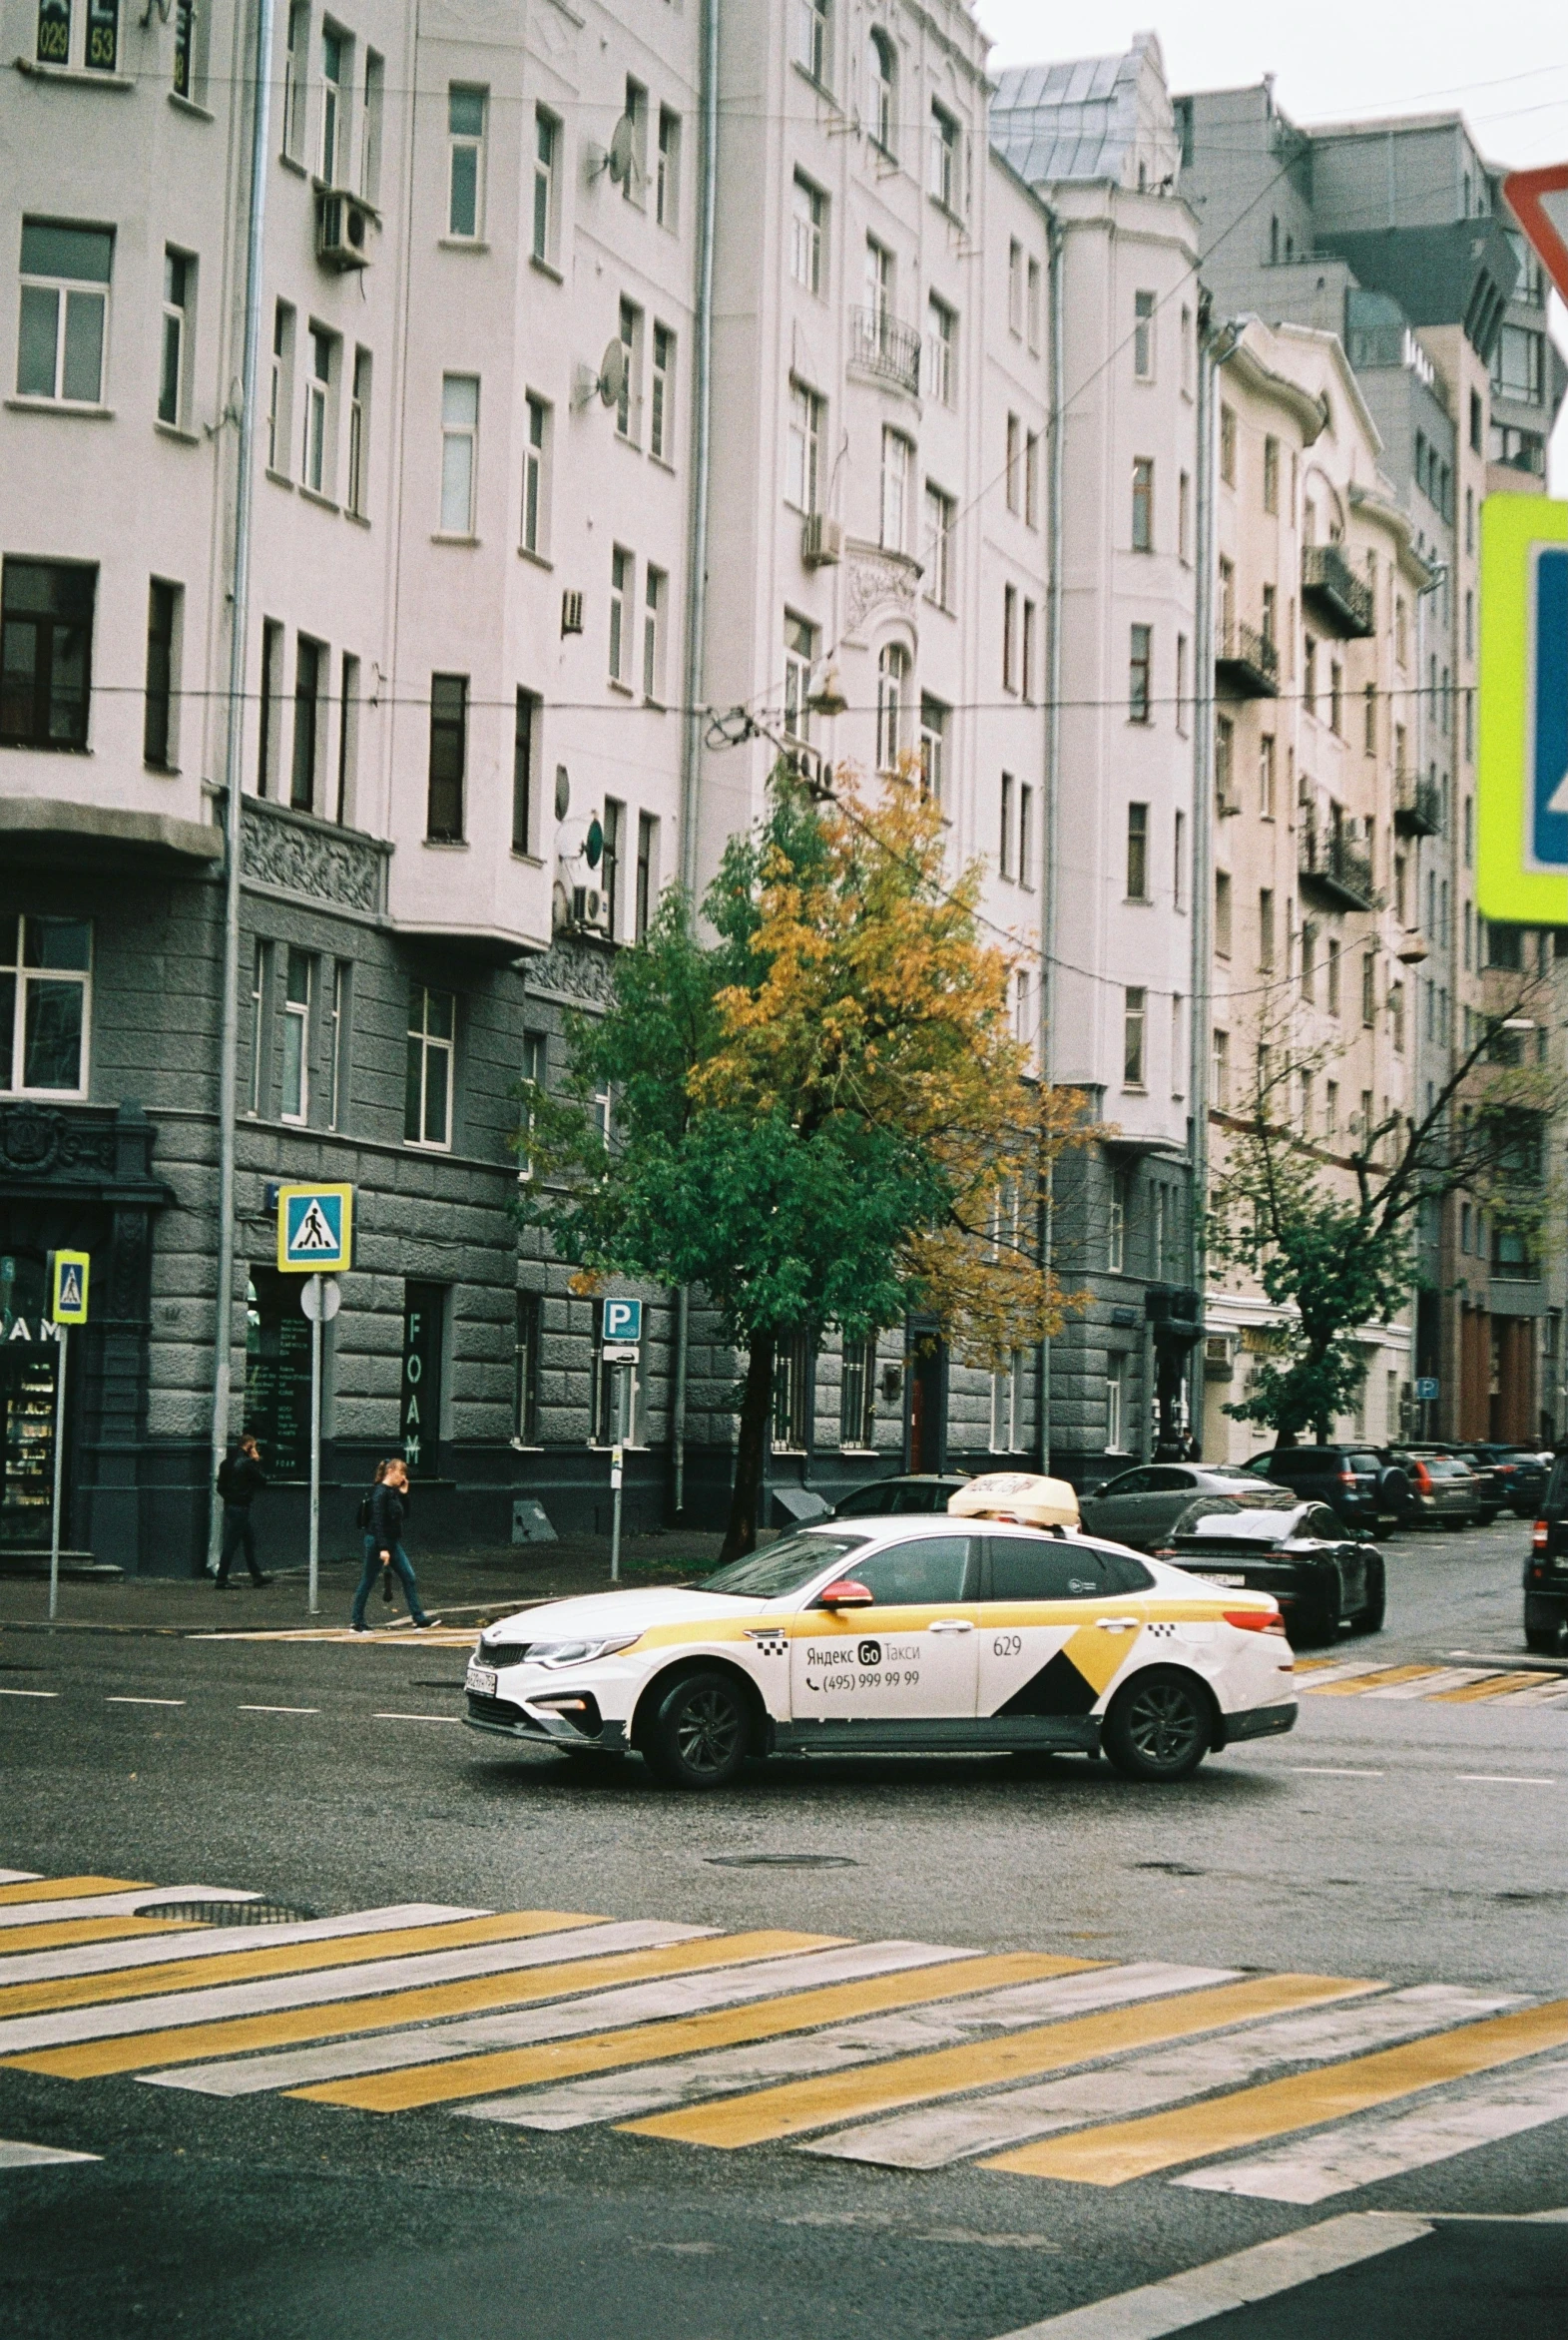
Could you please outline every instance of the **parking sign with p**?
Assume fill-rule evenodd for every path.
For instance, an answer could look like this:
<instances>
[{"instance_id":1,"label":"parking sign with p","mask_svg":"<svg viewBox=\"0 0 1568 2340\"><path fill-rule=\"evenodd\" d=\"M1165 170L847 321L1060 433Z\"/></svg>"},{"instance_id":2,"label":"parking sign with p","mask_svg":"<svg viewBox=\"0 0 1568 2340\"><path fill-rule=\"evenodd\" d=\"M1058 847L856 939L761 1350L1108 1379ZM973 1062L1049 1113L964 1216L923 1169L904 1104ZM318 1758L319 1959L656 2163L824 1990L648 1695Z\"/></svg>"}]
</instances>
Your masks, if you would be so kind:
<instances>
[{"instance_id":1,"label":"parking sign with p","mask_svg":"<svg viewBox=\"0 0 1568 2340\"><path fill-rule=\"evenodd\" d=\"M637 1346L641 1339L643 1303L638 1299L616 1298L604 1300L603 1308L603 1343L605 1347Z\"/></svg>"}]
</instances>

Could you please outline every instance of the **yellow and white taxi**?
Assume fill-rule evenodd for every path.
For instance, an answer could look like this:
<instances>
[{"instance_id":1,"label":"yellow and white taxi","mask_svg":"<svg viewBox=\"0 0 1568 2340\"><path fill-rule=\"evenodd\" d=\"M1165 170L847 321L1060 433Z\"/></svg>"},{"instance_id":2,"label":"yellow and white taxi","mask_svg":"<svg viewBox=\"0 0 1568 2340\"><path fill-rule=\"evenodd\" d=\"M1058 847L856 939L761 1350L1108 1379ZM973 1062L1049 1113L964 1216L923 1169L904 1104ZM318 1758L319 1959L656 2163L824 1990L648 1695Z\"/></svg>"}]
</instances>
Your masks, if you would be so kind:
<instances>
[{"instance_id":1,"label":"yellow and white taxi","mask_svg":"<svg viewBox=\"0 0 1568 2340\"><path fill-rule=\"evenodd\" d=\"M640 1753L661 1781L693 1790L726 1785L750 1758L782 1753L1103 1751L1122 1772L1145 1781L1177 1781L1232 1741L1291 1730L1297 1717L1292 1654L1272 1596L1220 1588L1059 1522L1077 1502L1061 1482L1001 1473L965 1486L946 1515L814 1523L710 1576L699 1586L620 1590L539 1605L487 1627L466 1672L467 1720L475 1728L576 1753Z\"/></svg>"}]
</instances>

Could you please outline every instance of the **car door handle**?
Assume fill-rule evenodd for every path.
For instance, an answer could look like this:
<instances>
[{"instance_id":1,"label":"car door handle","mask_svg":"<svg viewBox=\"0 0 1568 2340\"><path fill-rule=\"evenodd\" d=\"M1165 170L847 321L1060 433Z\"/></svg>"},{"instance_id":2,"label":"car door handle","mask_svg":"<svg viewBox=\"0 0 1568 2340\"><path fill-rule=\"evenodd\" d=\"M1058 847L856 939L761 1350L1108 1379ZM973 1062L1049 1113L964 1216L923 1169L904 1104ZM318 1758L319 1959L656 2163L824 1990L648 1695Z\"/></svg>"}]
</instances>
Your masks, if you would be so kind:
<instances>
[{"instance_id":1,"label":"car door handle","mask_svg":"<svg viewBox=\"0 0 1568 2340\"><path fill-rule=\"evenodd\" d=\"M1143 1620L1134 1617L1120 1616L1096 1618L1095 1622L1096 1628L1112 1632L1129 1632L1138 1630Z\"/></svg>"},{"instance_id":2,"label":"car door handle","mask_svg":"<svg viewBox=\"0 0 1568 2340\"><path fill-rule=\"evenodd\" d=\"M957 1618L945 1618L932 1621L928 1629L933 1633L971 1633L975 1628L971 1621Z\"/></svg>"}]
</instances>

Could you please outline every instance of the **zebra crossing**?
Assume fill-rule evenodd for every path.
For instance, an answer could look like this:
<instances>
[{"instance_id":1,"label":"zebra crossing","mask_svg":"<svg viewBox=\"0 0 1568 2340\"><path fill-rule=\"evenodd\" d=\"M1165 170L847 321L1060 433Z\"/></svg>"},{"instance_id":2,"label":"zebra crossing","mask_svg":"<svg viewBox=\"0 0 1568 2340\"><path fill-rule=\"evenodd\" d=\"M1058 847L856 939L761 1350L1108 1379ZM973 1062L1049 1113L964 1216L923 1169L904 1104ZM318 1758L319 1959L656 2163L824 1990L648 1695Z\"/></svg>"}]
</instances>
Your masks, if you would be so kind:
<instances>
[{"instance_id":1,"label":"zebra crossing","mask_svg":"<svg viewBox=\"0 0 1568 2340\"><path fill-rule=\"evenodd\" d=\"M0 1871L0 2125L9 2070L79 2081L117 2076L175 2091L230 2098L266 2094L380 2115L424 2111L542 2134L600 2126L648 2144L727 2151L773 2146L868 2167L930 2171L962 2164L1037 2181L1114 2187L1139 2179L1284 2203L1315 2203L1568 2117L1568 2002L1439 1982L1400 1988L1374 1979L831 1936L771 1927L731 1934L712 1926L551 1910L494 1911L417 1901L323 1918L225 1923L254 1896L236 1890ZM0 2170L61 2157L59 2148L0 2143Z\"/></svg>"},{"instance_id":2,"label":"zebra crossing","mask_svg":"<svg viewBox=\"0 0 1568 2340\"><path fill-rule=\"evenodd\" d=\"M1460 1705L1506 1701L1510 1707L1568 1706L1568 1673L1496 1665L1428 1662L1391 1663L1371 1657L1346 1658L1296 1658L1297 1691L1304 1695L1362 1698L1374 1702L1417 1700Z\"/></svg>"}]
</instances>

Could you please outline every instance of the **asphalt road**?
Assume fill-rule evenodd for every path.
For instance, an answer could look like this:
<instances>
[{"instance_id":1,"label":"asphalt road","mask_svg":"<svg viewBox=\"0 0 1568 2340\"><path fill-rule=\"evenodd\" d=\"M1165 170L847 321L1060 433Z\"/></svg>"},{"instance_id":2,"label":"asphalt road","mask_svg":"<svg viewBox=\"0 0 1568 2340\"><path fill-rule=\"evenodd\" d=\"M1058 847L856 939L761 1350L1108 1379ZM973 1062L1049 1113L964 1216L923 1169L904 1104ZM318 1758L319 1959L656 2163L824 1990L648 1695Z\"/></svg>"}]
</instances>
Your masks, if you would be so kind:
<instances>
[{"instance_id":1,"label":"asphalt road","mask_svg":"<svg viewBox=\"0 0 1568 2340\"><path fill-rule=\"evenodd\" d=\"M1327 1978L1322 1998L1351 1983L1463 1989L1490 2022L1568 1994L1568 1696L1522 1665L1519 1576L1528 1529L1506 1519L1472 1534L1404 1536L1389 1545L1389 1628L1331 1654L1387 1673L1342 1675L1306 1695L1295 1735L1230 1751L1177 1790L1143 1790L1083 1761L779 1764L712 1802L665 1796L632 1764L599 1772L474 1736L456 1723L463 1652L453 1647L0 1630L0 1866L19 1872L263 1894L310 1919L415 1903L875 1943L899 1937L971 1953L1094 1963L1165 1961L1276 1991L1279 1977ZM1187 2279L1186 2307L1105 2306L1061 2340L1109 2340L1179 2328L1216 2340L1357 2332L1358 2340L1559 2332L1568 2320L1568 2224L1539 2218L1568 2204L1568 2106L1525 2127L1493 2103L1568 2086L1551 2021L1489 2078L1420 2070L1481 2140L1413 2165L1386 2113L1309 2110L1309 2134L1395 2172L1303 2200L1300 2168L1224 2191L1180 2164L1207 2152L1217 2077L1162 2162L1112 2182L962 2159L909 2167L801 2150L794 2130L724 2150L701 2138L626 2133L607 2118L550 2131L457 2116L442 2099L391 2112L268 2088L228 2096L148 2083L133 2069L67 2074L8 2062L16 2008L0 1969L0 2138L99 2158L0 2167L0 2326L21 2336L201 2329L244 2340L514 2336L546 2324L557 2340L995 2340L1143 2287ZM1131 2029L1097 2048L1101 2058L1138 2047Z\"/></svg>"}]
</instances>

